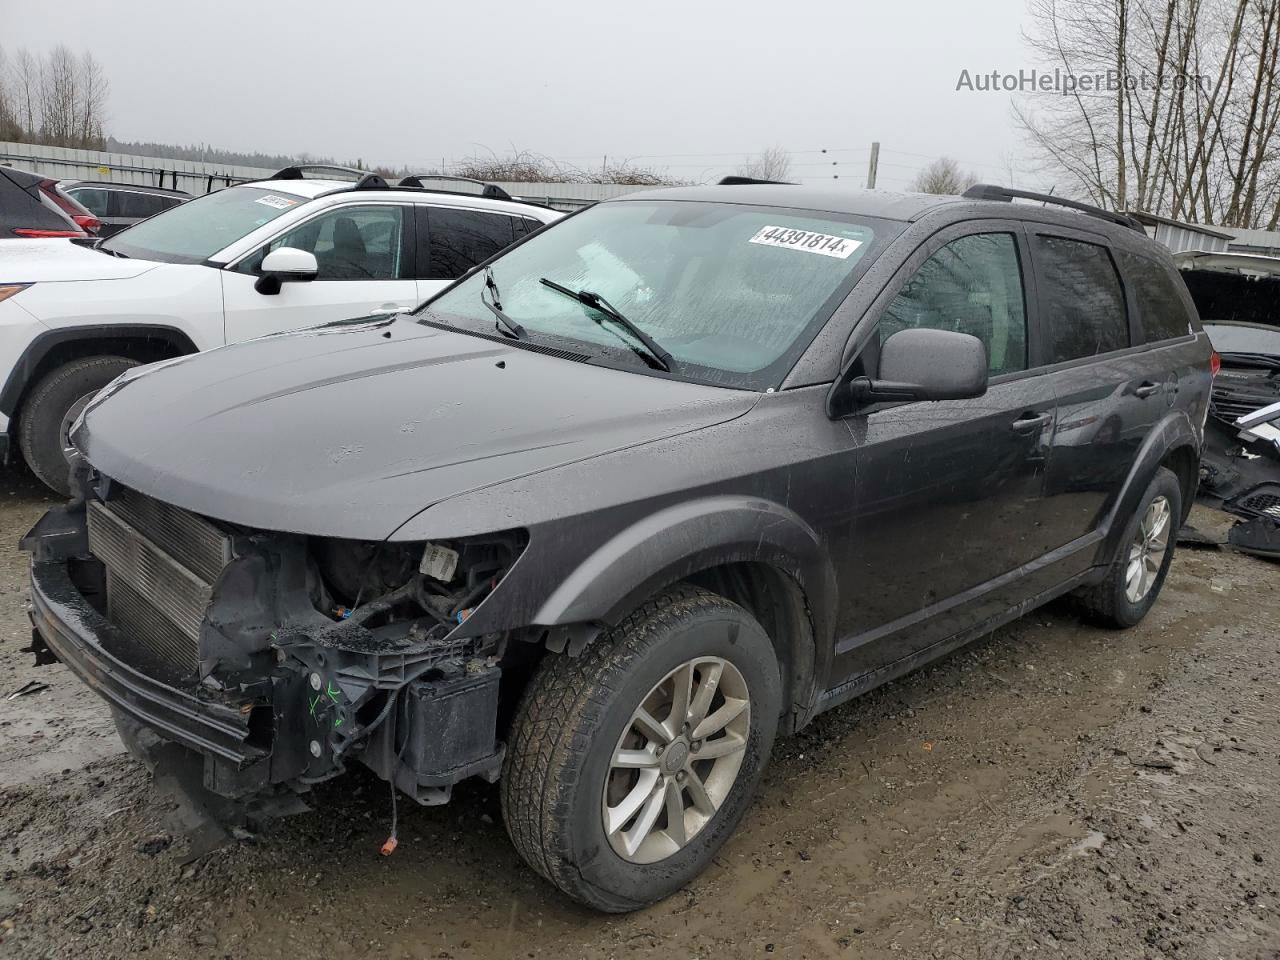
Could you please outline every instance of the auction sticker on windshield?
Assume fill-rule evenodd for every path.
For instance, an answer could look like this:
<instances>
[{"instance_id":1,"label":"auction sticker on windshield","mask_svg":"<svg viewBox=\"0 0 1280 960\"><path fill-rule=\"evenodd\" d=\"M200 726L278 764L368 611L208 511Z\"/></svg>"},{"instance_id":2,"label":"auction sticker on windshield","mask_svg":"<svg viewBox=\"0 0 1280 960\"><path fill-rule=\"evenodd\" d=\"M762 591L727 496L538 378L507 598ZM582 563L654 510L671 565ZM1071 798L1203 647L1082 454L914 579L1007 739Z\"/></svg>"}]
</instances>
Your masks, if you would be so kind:
<instances>
[{"instance_id":1,"label":"auction sticker on windshield","mask_svg":"<svg viewBox=\"0 0 1280 960\"><path fill-rule=\"evenodd\" d=\"M298 202L276 195L266 195L256 199L256 203L263 204L278 209L286 209L294 205Z\"/></svg>"},{"instance_id":2,"label":"auction sticker on windshield","mask_svg":"<svg viewBox=\"0 0 1280 960\"><path fill-rule=\"evenodd\" d=\"M842 259L846 259L862 245L862 241L838 236L771 225L765 225L748 242L786 248Z\"/></svg>"}]
</instances>

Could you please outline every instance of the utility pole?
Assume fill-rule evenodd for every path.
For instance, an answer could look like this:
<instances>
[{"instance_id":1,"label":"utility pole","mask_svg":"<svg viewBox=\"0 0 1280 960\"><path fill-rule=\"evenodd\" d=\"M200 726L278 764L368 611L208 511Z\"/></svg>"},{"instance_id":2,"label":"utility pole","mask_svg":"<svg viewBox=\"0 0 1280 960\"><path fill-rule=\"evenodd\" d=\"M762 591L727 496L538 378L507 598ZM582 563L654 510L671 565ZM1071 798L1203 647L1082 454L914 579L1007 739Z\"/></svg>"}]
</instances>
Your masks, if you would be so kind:
<instances>
[{"instance_id":1,"label":"utility pole","mask_svg":"<svg viewBox=\"0 0 1280 960\"><path fill-rule=\"evenodd\" d=\"M866 187L868 189L875 189L877 173L880 144L878 141L872 143L871 147Z\"/></svg>"}]
</instances>

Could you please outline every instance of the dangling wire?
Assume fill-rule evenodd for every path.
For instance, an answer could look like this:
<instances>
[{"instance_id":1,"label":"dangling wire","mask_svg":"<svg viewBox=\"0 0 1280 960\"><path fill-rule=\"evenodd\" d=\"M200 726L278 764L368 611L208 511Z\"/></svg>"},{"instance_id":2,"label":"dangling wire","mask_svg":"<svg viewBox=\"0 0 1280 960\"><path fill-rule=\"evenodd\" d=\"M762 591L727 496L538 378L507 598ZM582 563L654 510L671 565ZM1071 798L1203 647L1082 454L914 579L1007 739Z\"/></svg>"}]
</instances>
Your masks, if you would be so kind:
<instances>
[{"instance_id":1,"label":"dangling wire","mask_svg":"<svg viewBox=\"0 0 1280 960\"><path fill-rule=\"evenodd\" d=\"M390 785L392 813L390 835L381 847L381 855L390 856L396 849L398 845L398 812L396 774L409 744L409 729L406 721L404 740L399 750L395 752L395 764L389 767L388 776ZM394 738L401 725L399 712L397 718L396 728L392 730L386 741L388 745L388 755L392 752ZM399 700L400 694L407 688L401 687L394 696Z\"/></svg>"}]
</instances>

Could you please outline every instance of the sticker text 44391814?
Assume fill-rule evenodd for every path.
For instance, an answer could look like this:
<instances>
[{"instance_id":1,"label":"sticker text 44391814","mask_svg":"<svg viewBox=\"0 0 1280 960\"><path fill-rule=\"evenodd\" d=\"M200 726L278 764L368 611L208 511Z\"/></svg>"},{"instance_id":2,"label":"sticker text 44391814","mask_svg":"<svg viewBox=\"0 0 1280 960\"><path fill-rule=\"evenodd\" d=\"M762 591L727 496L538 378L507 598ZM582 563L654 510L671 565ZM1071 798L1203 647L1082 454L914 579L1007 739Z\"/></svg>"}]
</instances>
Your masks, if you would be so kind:
<instances>
[{"instance_id":1,"label":"sticker text 44391814","mask_svg":"<svg viewBox=\"0 0 1280 960\"><path fill-rule=\"evenodd\" d=\"M861 246L862 241L833 235L772 225L765 225L748 241L752 243L780 247L842 259L846 259Z\"/></svg>"}]
</instances>

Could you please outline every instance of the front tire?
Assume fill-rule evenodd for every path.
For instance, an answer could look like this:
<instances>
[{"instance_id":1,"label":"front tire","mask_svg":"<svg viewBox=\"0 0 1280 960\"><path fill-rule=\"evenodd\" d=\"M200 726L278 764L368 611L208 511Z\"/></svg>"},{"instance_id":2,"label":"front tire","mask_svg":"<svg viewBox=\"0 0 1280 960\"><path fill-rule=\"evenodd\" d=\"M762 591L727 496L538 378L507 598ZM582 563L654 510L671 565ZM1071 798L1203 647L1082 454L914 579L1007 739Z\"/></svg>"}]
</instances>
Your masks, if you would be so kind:
<instances>
[{"instance_id":1,"label":"front tire","mask_svg":"<svg viewBox=\"0 0 1280 960\"><path fill-rule=\"evenodd\" d=\"M18 442L27 465L41 482L64 497L70 497L69 464L66 453L68 431L78 415L97 392L125 371L137 365L137 361L118 356L94 356L74 360L52 370L38 382L24 402L20 417Z\"/></svg>"},{"instance_id":2,"label":"front tire","mask_svg":"<svg viewBox=\"0 0 1280 960\"><path fill-rule=\"evenodd\" d=\"M781 701L779 669L774 647L758 623L741 606L701 589L681 586L648 602L577 657L547 656L532 680L516 716L502 781L502 810L512 842L528 864L572 898L603 912L627 912L654 903L683 887L705 869L745 813L768 758L776 730Z\"/></svg>"},{"instance_id":3,"label":"front tire","mask_svg":"<svg viewBox=\"0 0 1280 960\"><path fill-rule=\"evenodd\" d=\"M1091 618L1104 625L1125 629L1134 626L1143 619L1158 597L1173 557L1177 531L1182 519L1181 487L1175 473L1162 466L1157 471L1128 522L1118 552L1104 580L1084 595L1082 601Z\"/></svg>"}]
</instances>

